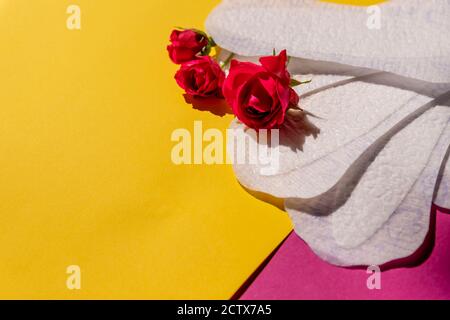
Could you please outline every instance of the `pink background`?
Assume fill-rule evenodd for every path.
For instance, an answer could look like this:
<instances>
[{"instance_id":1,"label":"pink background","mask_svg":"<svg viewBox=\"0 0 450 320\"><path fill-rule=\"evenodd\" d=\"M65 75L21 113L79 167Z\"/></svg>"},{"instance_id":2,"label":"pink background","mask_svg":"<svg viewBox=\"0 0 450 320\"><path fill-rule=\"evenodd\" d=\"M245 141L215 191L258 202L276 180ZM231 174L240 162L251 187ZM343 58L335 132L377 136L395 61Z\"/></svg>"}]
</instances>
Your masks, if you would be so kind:
<instances>
[{"instance_id":1,"label":"pink background","mask_svg":"<svg viewBox=\"0 0 450 320\"><path fill-rule=\"evenodd\" d=\"M391 268L381 273L381 290L369 290L365 284L369 276L365 269L350 269L335 267L323 261L315 255L301 239L294 232L290 235L267 265L243 294L240 299L400 299L450 299L450 213L440 209L432 208L432 225L435 221L435 232L431 232L428 244L428 258L413 267Z\"/></svg>"}]
</instances>

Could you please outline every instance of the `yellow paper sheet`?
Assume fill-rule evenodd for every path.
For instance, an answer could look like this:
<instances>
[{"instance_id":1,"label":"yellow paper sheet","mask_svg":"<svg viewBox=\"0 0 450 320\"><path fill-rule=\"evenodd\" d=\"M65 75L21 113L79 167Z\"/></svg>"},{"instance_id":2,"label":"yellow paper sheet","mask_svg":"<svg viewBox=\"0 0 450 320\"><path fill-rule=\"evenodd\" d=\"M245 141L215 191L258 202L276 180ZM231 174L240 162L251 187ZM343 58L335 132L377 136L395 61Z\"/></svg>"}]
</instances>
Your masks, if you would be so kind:
<instances>
[{"instance_id":1,"label":"yellow paper sheet","mask_svg":"<svg viewBox=\"0 0 450 320\"><path fill-rule=\"evenodd\" d=\"M227 129L232 115L221 117L194 109L185 102L173 78L177 67L168 60L165 48L172 26L203 27L204 18L219 1L115 0L0 0L0 298L53 298L64 299L97 298L207 298L229 298L290 231L291 225L286 213L251 196L237 183L231 168L225 165L175 166L171 160L171 133L178 128L192 129L194 120L201 120L206 128ZM67 29L67 7L75 3L81 10L81 30ZM81 289L68 289L66 268L79 265Z\"/></svg>"},{"instance_id":2,"label":"yellow paper sheet","mask_svg":"<svg viewBox=\"0 0 450 320\"><path fill-rule=\"evenodd\" d=\"M179 127L193 130L193 120L202 120L205 128L226 129L233 116L218 117L208 112L195 110L185 102L173 78L177 67L170 62L165 49L171 29L176 25L202 28L206 16L218 1L92 0L69 1L57 0L0 0L0 273L0 298L229 298L292 228L284 212L251 197L236 181L231 167L224 165L175 166L171 160L171 132ZM81 30L68 30L66 8L75 2L81 10ZM81 273L81 290L68 290L66 268L71 265L79 265Z\"/></svg>"}]
</instances>

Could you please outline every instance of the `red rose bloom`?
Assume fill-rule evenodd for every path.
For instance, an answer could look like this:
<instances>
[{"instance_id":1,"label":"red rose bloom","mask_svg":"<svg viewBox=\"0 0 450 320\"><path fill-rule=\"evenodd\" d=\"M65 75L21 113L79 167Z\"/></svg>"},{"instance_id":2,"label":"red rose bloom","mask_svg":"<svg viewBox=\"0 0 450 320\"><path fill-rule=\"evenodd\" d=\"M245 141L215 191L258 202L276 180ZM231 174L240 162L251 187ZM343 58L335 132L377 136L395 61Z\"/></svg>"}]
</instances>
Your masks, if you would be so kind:
<instances>
[{"instance_id":1,"label":"red rose bloom","mask_svg":"<svg viewBox=\"0 0 450 320\"><path fill-rule=\"evenodd\" d=\"M225 77L225 74L217 62L215 62L210 56L200 56L194 60L184 63L176 74L175 78L179 86L185 90L187 94L196 97L222 97L222 88Z\"/></svg>"},{"instance_id":2,"label":"red rose bloom","mask_svg":"<svg viewBox=\"0 0 450 320\"><path fill-rule=\"evenodd\" d=\"M259 129L264 128L268 129L279 127L284 121L286 112L290 106L297 106L299 101L299 97L295 91L290 87L290 75L286 68L287 60L286 50L284 50L277 56L260 57L261 66L248 62L239 62L234 59L231 63L229 74L224 83L223 89L223 93L228 103L231 107L236 117L250 128Z\"/></svg>"},{"instance_id":3,"label":"red rose bloom","mask_svg":"<svg viewBox=\"0 0 450 320\"><path fill-rule=\"evenodd\" d=\"M182 31L178 30L173 30L170 37L171 44L167 48L170 57L172 61L176 64L180 64L194 59L197 54L201 52L204 47L208 45L208 39L203 35L199 33L192 30L186 30Z\"/></svg>"}]
</instances>

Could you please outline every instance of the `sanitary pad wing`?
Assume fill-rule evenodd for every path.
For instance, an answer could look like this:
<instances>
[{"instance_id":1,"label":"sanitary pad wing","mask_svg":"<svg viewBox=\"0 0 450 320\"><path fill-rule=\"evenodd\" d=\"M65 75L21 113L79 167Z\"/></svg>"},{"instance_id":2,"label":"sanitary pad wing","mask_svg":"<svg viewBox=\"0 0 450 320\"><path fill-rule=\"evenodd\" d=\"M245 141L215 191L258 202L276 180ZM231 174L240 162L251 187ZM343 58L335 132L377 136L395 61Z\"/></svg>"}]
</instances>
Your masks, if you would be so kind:
<instances>
[{"instance_id":1,"label":"sanitary pad wing","mask_svg":"<svg viewBox=\"0 0 450 320\"><path fill-rule=\"evenodd\" d=\"M371 165L356 186L351 197L341 206L327 213L316 214L303 212L321 204L306 203L299 199L287 199L285 203L287 210L294 222L296 231L321 258L331 263L342 266L363 265L381 265L390 261L410 256L421 246L429 229L430 219L430 209L439 166L444 158L450 141L450 127L446 124L450 111L448 106L440 106L428 111L392 138ZM331 207L340 202L335 193L326 197L322 197L320 201L325 202ZM419 159L415 157L415 153L424 153ZM437 144L433 143L439 137ZM430 151L434 145L434 151Z\"/></svg>"}]
</instances>

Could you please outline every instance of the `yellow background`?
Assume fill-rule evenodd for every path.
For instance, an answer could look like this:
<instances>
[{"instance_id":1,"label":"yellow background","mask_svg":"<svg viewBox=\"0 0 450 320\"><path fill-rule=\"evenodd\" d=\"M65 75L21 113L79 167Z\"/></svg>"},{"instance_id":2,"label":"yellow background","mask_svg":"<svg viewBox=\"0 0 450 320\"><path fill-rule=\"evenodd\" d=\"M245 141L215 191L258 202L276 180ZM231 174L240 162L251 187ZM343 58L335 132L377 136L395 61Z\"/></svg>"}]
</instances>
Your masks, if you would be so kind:
<instances>
[{"instance_id":1,"label":"yellow background","mask_svg":"<svg viewBox=\"0 0 450 320\"><path fill-rule=\"evenodd\" d=\"M172 130L179 128L192 129L194 120L202 120L205 127L226 129L232 116L221 117L197 110L186 104L172 77L177 67L169 62L165 49L170 31L174 25L202 28L205 17L219 1L115 0L0 0L0 298L229 298L290 231L291 225L285 213L266 203L255 199L238 185L230 166L175 166L170 159ZM66 29L66 9L72 3L81 7L82 30ZM79 264L81 271L81 290L68 290L66 286L66 267Z\"/></svg>"}]
</instances>

